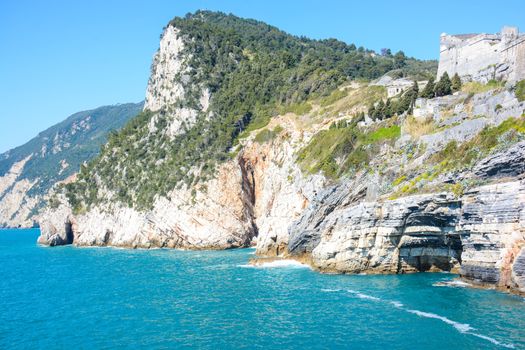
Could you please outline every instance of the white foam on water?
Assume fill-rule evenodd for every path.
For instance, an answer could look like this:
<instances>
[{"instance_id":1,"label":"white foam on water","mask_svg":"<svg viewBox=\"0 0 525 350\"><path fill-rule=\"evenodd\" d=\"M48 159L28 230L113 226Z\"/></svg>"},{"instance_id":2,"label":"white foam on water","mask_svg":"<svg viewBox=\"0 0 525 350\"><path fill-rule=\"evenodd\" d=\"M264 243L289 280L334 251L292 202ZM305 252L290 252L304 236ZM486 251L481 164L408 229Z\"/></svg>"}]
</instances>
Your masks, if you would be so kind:
<instances>
[{"instance_id":1,"label":"white foam on water","mask_svg":"<svg viewBox=\"0 0 525 350\"><path fill-rule=\"evenodd\" d=\"M477 337L488 341L496 345L501 346L507 348L513 349L516 347L512 344L509 344L500 342L493 338L488 336L476 333L468 332L468 334L472 335Z\"/></svg>"},{"instance_id":2,"label":"white foam on water","mask_svg":"<svg viewBox=\"0 0 525 350\"><path fill-rule=\"evenodd\" d=\"M461 333L471 335L488 341L496 345L501 346L507 348L515 348L514 344L509 344L503 343L491 337L479 333L471 332L476 329L472 327L469 324L461 323L451 320L443 316L431 313L419 311L420 310L415 310L407 309L406 311L417 315L423 317L441 320L445 323L453 326L457 330Z\"/></svg>"},{"instance_id":3,"label":"white foam on water","mask_svg":"<svg viewBox=\"0 0 525 350\"><path fill-rule=\"evenodd\" d=\"M349 289L346 291L362 299L370 300L378 302L379 301L386 302L397 308L416 315L422 317L439 320L454 327L458 331L463 334L468 334L488 341L496 345L507 348L515 348L514 344L503 343L489 336L473 332L473 331L477 330L468 324L454 321L444 316L428 312L412 309L404 308L404 305L398 301L386 301L382 299L362 293L355 290ZM450 285L462 287L468 286L468 283L456 280Z\"/></svg>"},{"instance_id":4,"label":"white foam on water","mask_svg":"<svg viewBox=\"0 0 525 350\"><path fill-rule=\"evenodd\" d=\"M381 301L381 299L376 297L361 293L361 292L356 291L349 289L348 292L362 299L377 301Z\"/></svg>"},{"instance_id":5,"label":"white foam on water","mask_svg":"<svg viewBox=\"0 0 525 350\"><path fill-rule=\"evenodd\" d=\"M342 290L338 289L321 289L322 292L326 292L329 293L334 292L338 292Z\"/></svg>"},{"instance_id":6,"label":"white foam on water","mask_svg":"<svg viewBox=\"0 0 525 350\"><path fill-rule=\"evenodd\" d=\"M460 332L463 333L467 333L468 331L475 330L468 324L467 324L456 322L447 318L443 316L432 313L420 311L420 310L407 309L407 312L415 314L422 317L436 319L443 321L443 322L453 326L455 328Z\"/></svg>"},{"instance_id":7,"label":"white foam on water","mask_svg":"<svg viewBox=\"0 0 525 350\"><path fill-rule=\"evenodd\" d=\"M283 259L281 260L276 260L268 262L267 262L252 264L237 265L240 267L245 268L257 268L261 269L272 268L311 268L307 265L301 263L295 260L289 259Z\"/></svg>"},{"instance_id":8,"label":"white foam on water","mask_svg":"<svg viewBox=\"0 0 525 350\"><path fill-rule=\"evenodd\" d=\"M440 281L433 284L433 286L438 287L457 287L462 288L469 287L472 285L468 283L460 280L452 280L450 281Z\"/></svg>"},{"instance_id":9,"label":"white foam on water","mask_svg":"<svg viewBox=\"0 0 525 350\"><path fill-rule=\"evenodd\" d=\"M405 305L401 303L402 302L394 301L390 301L390 305L391 304L397 308L401 308Z\"/></svg>"}]
</instances>

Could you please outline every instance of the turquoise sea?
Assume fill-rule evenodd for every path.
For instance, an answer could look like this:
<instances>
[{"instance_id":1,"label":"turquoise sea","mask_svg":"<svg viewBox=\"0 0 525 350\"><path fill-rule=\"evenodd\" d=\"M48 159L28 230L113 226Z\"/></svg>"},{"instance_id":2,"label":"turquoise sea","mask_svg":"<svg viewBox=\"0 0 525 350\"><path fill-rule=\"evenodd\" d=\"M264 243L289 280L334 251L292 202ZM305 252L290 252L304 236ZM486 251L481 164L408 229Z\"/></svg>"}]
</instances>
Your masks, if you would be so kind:
<instances>
[{"instance_id":1,"label":"turquoise sea","mask_svg":"<svg viewBox=\"0 0 525 350\"><path fill-rule=\"evenodd\" d=\"M40 247L35 244L39 230L0 230L0 349L118 349L125 348L177 349L184 348L223 349L236 348L259 349L486 349L525 348L525 302L523 298L498 292L442 284L455 279L455 275L438 273L386 276L323 275L300 266L283 264L254 268L246 264L253 255L254 249L222 251L133 250L106 248Z\"/></svg>"}]
</instances>

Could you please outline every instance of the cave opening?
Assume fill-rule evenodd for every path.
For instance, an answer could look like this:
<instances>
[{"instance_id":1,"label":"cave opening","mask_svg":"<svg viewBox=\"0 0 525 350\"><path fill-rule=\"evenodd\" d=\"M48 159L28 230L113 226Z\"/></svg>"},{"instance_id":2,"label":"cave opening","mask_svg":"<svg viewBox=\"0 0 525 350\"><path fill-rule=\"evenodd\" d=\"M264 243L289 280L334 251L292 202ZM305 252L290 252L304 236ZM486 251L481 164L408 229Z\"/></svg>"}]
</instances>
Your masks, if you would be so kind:
<instances>
[{"instance_id":1,"label":"cave opening","mask_svg":"<svg viewBox=\"0 0 525 350\"><path fill-rule=\"evenodd\" d=\"M72 223L68 221L65 224L66 241L65 244L72 244L74 240L74 233L72 227Z\"/></svg>"}]
</instances>

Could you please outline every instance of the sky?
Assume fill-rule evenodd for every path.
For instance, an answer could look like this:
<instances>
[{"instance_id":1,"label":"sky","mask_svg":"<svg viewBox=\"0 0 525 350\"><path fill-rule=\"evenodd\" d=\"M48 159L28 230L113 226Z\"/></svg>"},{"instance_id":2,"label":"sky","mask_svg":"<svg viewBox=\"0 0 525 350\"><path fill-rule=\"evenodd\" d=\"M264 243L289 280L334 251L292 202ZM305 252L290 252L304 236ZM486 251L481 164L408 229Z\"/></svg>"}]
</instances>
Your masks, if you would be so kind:
<instances>
[{"instance_id":1,"label":"sky","mask_svg":"<svg viewBox=\"0 0 525 350\"><path fill-rule=\"evenodd\" d=\"M311 1L307 0L147 0L86 0L80 1L60 0L0 0L0 153L26 142L40 132L78 111L119 103L138 102L144 98L152 57L157 49L162 28L174 17L201 9L215 10L264 21L292 34L319 39L331 37L378 51L388 47L394 52L402 49L407 55L422 59L439 59L439 35L443 33L497 33L503 25L515 25L525 30L525 0L506 0L504 6L483 0L468 1L464 0L417 1L399 0L352 1L336 0Z\"/></svg>"}]
</instances>

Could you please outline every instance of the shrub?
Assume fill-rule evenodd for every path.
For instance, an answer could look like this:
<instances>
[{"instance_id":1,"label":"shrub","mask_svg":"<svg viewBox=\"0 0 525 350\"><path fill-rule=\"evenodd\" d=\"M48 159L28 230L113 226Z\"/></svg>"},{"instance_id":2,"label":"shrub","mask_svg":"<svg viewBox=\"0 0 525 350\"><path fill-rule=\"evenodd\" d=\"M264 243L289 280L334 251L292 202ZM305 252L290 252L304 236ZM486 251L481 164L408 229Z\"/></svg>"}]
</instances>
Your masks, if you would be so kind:
<instances>
[{"instance_id":1,"label":"shrub","mask_svg":"<svg viewBox=\"0 0 525 350\"><path fill-rule=\"evenodd\" d=\"M476 161L481 159L487 155L503 141L502 137L506 135L508 140L507 141L513 142L522 139L525 135L525 117L517 118L509 118L498 126L490 127L486 127L477 135L472 139L460 145L455 141L449 142L444 149L438 152L431 157L431 162L438 164L442 171L467 168L472 165Z\"/></svg>"},{"instance_id":2,"label":"shrub","mask_svg":"<svg viewBox=\"0 0 525 350\"><path fill-rule=\"evenodd\" d=\"M525 101L525 80L522 80L516 84L515 90L515 94L518 100L518 101L522 102Z\"/></svg>"},{"instance_id":3,"label":"shrub","mask_svg":"<svg viewBox=\"0 0 525 350\"><path fill-rule=\"evenodd\" d=\"M282 127L279 132L278 130L279 126L272 130L266 129L266 128L262 130L257 133L254 139L255 142L259 143L263 143L268 142L274 139L282 130Z\"/></svg>"}]
</instances>

